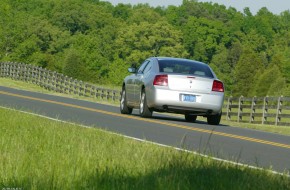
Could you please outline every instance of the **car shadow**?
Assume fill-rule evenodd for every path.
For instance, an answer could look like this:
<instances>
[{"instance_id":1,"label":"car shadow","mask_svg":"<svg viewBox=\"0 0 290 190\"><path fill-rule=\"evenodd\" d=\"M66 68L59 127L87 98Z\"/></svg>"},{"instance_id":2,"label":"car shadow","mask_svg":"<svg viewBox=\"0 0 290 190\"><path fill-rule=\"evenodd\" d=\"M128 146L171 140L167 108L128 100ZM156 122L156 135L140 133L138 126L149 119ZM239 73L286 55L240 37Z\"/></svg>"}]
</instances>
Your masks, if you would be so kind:
<instances>
[{"instance_id":1,"label":"car shadow","mask_svg":"<svg viewBox=\"0 0 290 190\"><path fill-rule=\"evenodd\" d=\"M206 121L198 120L199 117L201 117L200 115L195 122L187 122L182 115L168 115L164 114L156 113L150 118L147 119L160 120L165 121L180 122L190 124L195 124L208 125L208 123ZM132 113L131 115L134 116L139 117L141 116L137 113ZM230 127L229 125L228 125L220 124L217 126ZM213 124L212 126L214 126Z\"/></svg>"}]
</instances>

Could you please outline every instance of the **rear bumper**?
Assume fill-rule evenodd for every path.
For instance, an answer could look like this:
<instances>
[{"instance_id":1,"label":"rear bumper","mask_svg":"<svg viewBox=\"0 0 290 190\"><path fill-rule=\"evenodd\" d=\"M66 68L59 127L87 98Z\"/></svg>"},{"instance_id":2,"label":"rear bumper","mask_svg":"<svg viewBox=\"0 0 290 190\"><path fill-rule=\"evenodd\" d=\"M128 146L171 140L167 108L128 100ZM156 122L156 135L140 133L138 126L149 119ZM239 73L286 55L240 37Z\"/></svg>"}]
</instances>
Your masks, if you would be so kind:
<instances>
[{"instance_id":1,"label":"rear bumper","mask_svg":"<svg viewBox=\"0 0 290 190\"><path fill-rule=\"evenodd\" d=\"M221 111L224 99L224 93L218 92L212 92L209 94L191 92L177 91L169 90L165 88L154 88L150 90L147 94L147 101L148 107L152 108L157 111L162 111L178 113L190 113L198 115L212 115L220 113ZM180 100L180 94L190 94L196 96L196 102L184 102Z\"/></svg>"}]
</instances>

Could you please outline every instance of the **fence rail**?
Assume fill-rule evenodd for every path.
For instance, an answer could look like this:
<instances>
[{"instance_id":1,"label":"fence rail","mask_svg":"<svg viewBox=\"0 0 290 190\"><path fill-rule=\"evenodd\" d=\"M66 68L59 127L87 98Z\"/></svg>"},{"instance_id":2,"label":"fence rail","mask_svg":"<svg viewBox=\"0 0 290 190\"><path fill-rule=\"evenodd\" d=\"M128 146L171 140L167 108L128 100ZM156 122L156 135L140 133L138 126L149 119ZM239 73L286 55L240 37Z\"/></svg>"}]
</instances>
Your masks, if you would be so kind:
<instances>
[{"instance_id":1,"label":"fence rail","mask_svg":"<svg viewBox=\"0 0 290 190\"><path fill-rule=\"evenodd\" d=\"M120 97L120 91L111 89L101 88L93 84L88 83L68 77L62 74L44 69L43 68L27 64L6 62L0 62L0 77L4 77L11 78L15 80L20 80L33 83L52 91L63 93L102 99L105 100L119 101ZM242 97L231 97L225 98L225 101L223 109L223 115L228 120L240 122L245 122L259 124L279 125L290 126L290 97L250 97L252 98L240 96Z\"/></svg>"},{"instance_id":2,"label":"fence rail","mask_svg":"<svg viewBox=\"0 0 290 190\"><path fill-rule=\"evenodd\" d=\"M101 98L99 99L107 100L118 101L120 97L120 91L116 90L108 89L99 87L93 84L74 79L65 75L39 67L27 64L20 63L0 62L0 77L5 77L28 82L38 85L45 88L56 92L69 94L73 94L81 96L96 98Z\"/></svg>"}]
</instances>

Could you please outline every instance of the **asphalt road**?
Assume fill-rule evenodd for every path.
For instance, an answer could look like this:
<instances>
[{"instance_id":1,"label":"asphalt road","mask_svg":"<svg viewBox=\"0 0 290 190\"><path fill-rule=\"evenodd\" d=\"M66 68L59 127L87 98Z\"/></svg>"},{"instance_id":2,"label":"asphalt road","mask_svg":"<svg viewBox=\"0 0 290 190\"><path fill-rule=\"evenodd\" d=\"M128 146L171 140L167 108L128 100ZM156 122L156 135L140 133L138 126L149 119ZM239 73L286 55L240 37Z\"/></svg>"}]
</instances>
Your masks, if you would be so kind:
<instances>
[{"instance_id":1,"label":"asphalt road","mask_svg":"<svg viewBox=\"0 0 290 190\"><path fill-rule=\"evenodd\" d=\"M177 115L167 115L154 113L152 119L146 119L138 117L138 110L135 110L132 115L126 115L120 114L118 107L105 105L91 102L50 95L14 89L0 86L0 106L7 107L30 112L62 120L99 128L118 133L128 136L141 139L198 152L203 154L207 154L215 157L258 167L269 168L279 172L285 172L290 171L290 137L276 134L247 129L233 127L224 125L214 126L209 125L205 122L199 121L195 123L188 123L181 117Z\"/></svg>"}]
</instances>

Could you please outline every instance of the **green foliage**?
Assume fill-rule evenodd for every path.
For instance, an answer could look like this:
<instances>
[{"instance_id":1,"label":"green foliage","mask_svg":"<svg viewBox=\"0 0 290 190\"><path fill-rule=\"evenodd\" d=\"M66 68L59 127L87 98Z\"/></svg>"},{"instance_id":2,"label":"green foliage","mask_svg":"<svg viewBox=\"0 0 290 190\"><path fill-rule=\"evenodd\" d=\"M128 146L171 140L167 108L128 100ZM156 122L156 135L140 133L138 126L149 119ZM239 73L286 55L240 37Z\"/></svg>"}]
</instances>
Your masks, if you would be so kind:
<instances>
[{"instance_id":1,"label":"green foliage","mask_svg":"<svg viewBox=\"0 0 290 190\"><path fill-rule=\"evenodd\" d=\"M279 69L278 66L274 65L272 66L271 66L262 73L256 80L256 87L253 89L256 89L256 92L254 94L259 97L266 96L269 94L278 96L283 94L283 91L282 91L285 85L285 79L283 78Z\"/></svg>"},{"instance_id":2,"label":"green foliage","mask_svg":"<svg viewBox=\"0 0 290 190\"><path fill-rule=\"evenodd\" d=\"M240 58L234 70L234 80L233 95L236 96L242 95L245 96L250 96L255 95L250 93L252 89L254 89L256 79L259 77L261 71L263 71L263 62L260 56L256 53L250 50L245 50L243 54Z\"/></svg>"},{"instance_id":3,"label":"green foliage","mask_svg":"<svg viewBox=\"0 0 290 190\"><path fill-rule=\"evenodd\" d=\"M249 8L245 8L242 14L235 9L212 3L203 3L196 0L184 0L181 6L159 7L155 8L145 4L139 4L135 6L128 4L119 4L114 6L108 2L92 0L70 0L66 1L50 0L2 0L0 6L0 61L22 62L36 65L67 74L89 82L109 84L121 84L123 76L127 74L127 68L133 62L141 63L145 58L152 56L167 56L189 58L208 63L213 67L219 78L225 82L227 94L244 95L260 95L264 94L273 95L279 93L289 95L290 75L290 11L284 11L279 15L275 15L266 8L261 8L256 15L252 14ZM273 87L265 89L259 88L258 84L267 84L268 78L264 76L273 67L269 65L276 65L275 73L281 73L273 83ZM81 70L67 68L72 64ZM245 73L247 67L256 70ZM123 72L115 77L116 72ZM249 79L257 81L249 83ZM282 85L279 91L275 90Z\"/></svg>"},{"instance_id":4,"label":"green foliage","mask_svg":"<svg viewBox=\"0 0 290 190\"><path fill-rule=\"evenodd\" d=\"M66 51L65 56L64 62L63 73L68 76L75 78L84 79L85 75L85 69L86 69L84 64L81 60L81 56L77 50L73 49L70 49Z\"/></svg>"},{"instance_id":5,"label":"green foliage","mask_svg":"<svg viewBox=\"0 0 290 190\"><path fill-rule=\"evenodd\" d=\"M109 68L108 79L113 85L117 85L121 86L123 80L126 76L130 74L128 71L129 64L125 64L127 63L121 60L123 59L117 59L111 64L110 64Z\"/></svg>"},{"instance_id":6,"label":"green foliage","mask_svg":"<svg viewBox=\"0 0 290 190\"><path fill-rule=\"evenodd\" d=\"M117 57L126 61L131 64L132 62L136 62L140 63L146 58L152 56L176 56L182 57L186 56L186 52L184 48L181 43L182 41L181 33L177 30L174 29L171 25L164 21L159 21L155 23L143 22L139 24L133 24L123 28L118 32L118 36L116 40Z\"/></svg>"},{"instance_id":7,"label":"green foliage","mask_svg":"<svg viewBox=\"0 0 290 190\"><path fill-rule=\"evenodd\" d=\"M228 43L229 39L228 35L223 23L216 21L212 21L206 18L202 18L190 17L184 27L184 41L186 49L188 49L191 57L194 59L199 60L205 62L211 62L212 58L216 53L219 46L224 46Z\"/></svg>"}]
</instances>

